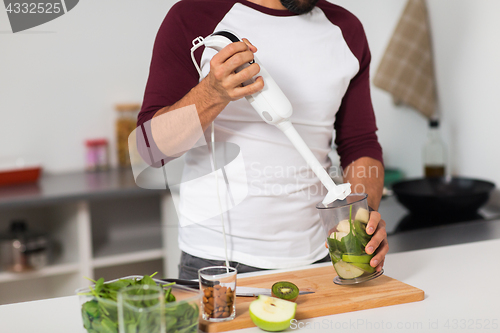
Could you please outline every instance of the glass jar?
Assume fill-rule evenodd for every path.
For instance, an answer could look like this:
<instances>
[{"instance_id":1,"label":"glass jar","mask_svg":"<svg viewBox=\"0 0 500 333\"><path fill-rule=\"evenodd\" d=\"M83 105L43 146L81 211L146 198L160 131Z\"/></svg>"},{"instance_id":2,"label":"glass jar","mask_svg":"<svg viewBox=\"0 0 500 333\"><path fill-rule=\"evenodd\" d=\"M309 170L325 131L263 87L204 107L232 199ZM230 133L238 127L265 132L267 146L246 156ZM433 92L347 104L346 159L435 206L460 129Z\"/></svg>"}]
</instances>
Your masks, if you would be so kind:
<instances>
[{"instance_id":1,"label":"glass jar","mask_svg":"<svg viewBox=\"0 0 500 333\"><path fill-rule=\"evenodd\" d=\"M96 171L105 170L109 169L109 158L108 139L94 139L85 141L86 149L86 171Z\"/></svg>"},{"instance_id":2,"label":"glass jar","mask_svg":"<svg viewBox=\"0 0 500 333\"><path fill-rule=\"evenodd\" d=\"M119 167L128 167L131 165L130 152L129 154L128 140L129 136L136 127L137 118L141 105L137 103L133 103L129 104L117 104L115 108L118 114L117 116L115 129L116 131L116 138L117 160Z\"/></svg>"},{"instance_id":3,"label":"glass jar","mask_svg":"<svg viewBox=\"0 0 500 333\"><path fill-rule=\"evenodd\" d=\"M370 264L374 254L367 254L364 249L373 236L367 234L366 229L369 218L369 209L367 201L368 194L351 194L343 200L337 200L325 206L320 202L316 207L318 210L325 233L331 260L337 275L333 280L334 284L345 285L358 284L375 278L383 274L383 270L378 272Z\"/></svg>"}]
</instances>

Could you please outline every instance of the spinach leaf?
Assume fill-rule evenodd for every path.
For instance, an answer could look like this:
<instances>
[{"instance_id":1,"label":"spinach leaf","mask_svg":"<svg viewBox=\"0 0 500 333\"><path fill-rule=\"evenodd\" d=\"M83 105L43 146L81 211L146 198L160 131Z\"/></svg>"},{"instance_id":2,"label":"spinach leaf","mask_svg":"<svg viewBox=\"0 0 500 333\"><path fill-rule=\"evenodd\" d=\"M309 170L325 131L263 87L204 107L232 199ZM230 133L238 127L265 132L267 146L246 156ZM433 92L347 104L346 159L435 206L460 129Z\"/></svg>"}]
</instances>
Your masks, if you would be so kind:
<instances>
[{"instance_id":1,"label":"spinach leaf","mask_svg":"<svg viewBox=\"0 0 500 333\"><path fill-rule=\"evenodd\" d=\"M354 232L354 228L352 220L352 206L350 206L349 216L349 220L348 220L350 228L350 230L348 234L341 239L341 243L342 243L345 250L346 250L345 253L352 254L356 255L364 253L364 248L361 243L355 235Z\"/></svg>"},{"instance_id":2,"label":"spinach leaf","mask_svg":"<svg viewBox=\"0 0 500 333\"><path fill-rule=\"evenodd\" d=\"M156 286L156 282L152 279L152 277L145 275L147 276L144 276L142 280L141 280L139 284L144 285Z\"/></svg>"},{"instance_id":3,"label":"spinach leaf","mask_svg":"<svg viewBox=\"0 0 500 333\"><path fill-rule=\"evenodd\" d=\"M370 240L372 236L368 235L366 232L366 224L356 219L353 223L355 234L362 246L365 247Z\"/></svg>"},{"instance_id":4,"label":"spinach leaf","mask_svg":"<svg viewBox=\"0 0 500 333\"><path fill-rule=\"evenodd\" d=\"M355 255L362 254L364 250L364 248L361 243L356 236L352 233L352 229L351 228L351 232L347 235L342 238L341 242L345 248L347 254L353 254Z\"/></svg>"},{"instance_id":5,"label":"spinach leaf","mask_svg":"<svg viewBox=\"0 0 500 333\"><path fill-rule=\"evenodd\" d=\"M338 251L343 253L346 252L346 249L343 243L340 241L336 239L328 237L327 239L329 248L329 251L332 252Z\"/></svg>"}]
</instances>

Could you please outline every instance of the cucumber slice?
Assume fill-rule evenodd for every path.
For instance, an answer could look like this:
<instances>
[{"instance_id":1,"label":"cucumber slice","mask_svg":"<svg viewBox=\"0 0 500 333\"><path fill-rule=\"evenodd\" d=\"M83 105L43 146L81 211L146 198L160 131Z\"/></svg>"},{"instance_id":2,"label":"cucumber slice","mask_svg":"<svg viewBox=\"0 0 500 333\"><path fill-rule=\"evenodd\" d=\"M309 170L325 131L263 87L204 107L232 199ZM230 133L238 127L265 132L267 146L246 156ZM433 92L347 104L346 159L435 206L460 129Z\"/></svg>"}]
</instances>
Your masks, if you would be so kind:
<instances>
[{"instance_id":1,"label":"cucumber slice","mask_svg":"<svg viewBox=\"0 0 500 333\"><path fill-rule=\"evenodd\" d=\"M369 265L370 264L362 263L358 263L352 262L354 263L349 263L361 269L366 272L371 274L371 273L375 272L375 268Z\"/></svg>"},{"instance_id":2,"label":"cucumber slice","mask_svg":"<svg viewBox=\"0 0 500 333\"><path fill-rule=\"evenodd\" d=\"M341 261L340 261L336 263L335 262L334 267L336 271L339 276L340 277L344 279L353 279L358 277L364 274L366 272L365 271L359 268L352 265L352 264Z\"/></svg>"},{"instance_id":3,"label":"cucumber slice","mask_svg":"<svg viewBox=\"0 0 500 333\"><path fill-rule=\"evenodd\" d=\"M343 254L342 256L342 260L346 262L353 263L358 263L369 264L374 255L370 255L366 254L361 255Z\"/></svg>"}]
</instances>

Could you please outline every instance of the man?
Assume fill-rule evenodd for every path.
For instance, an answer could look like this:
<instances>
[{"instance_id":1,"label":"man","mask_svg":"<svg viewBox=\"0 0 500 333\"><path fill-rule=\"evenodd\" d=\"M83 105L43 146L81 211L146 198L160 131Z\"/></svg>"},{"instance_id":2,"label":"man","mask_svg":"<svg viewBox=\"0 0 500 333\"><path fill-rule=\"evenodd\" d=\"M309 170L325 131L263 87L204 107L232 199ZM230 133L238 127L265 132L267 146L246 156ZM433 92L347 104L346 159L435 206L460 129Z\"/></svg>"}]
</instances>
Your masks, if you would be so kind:
<instances>
[{"instance_id":1,"label":"man","mask_svg":"<svg viewBox=\"0 0 500 333\"><path fill-rule=\"evenodd\" d=\"M248 198L224 214L229 261L241 272L265 269L294 267L325 260L327 252L324 246L325 237L315 206L325 195L317 178L309 172L304 175L305 162L280 131L262 120L243 97L260 91L265 85L260 76L251 85L240 85L260 72L260 66L255 63L235 74L235 69L251 61L259 48L258 57L293 105L294 113L291 119L298 131L321 163L327 168L330 162L328 157L335 129L335 141L345 173L344 181L352 183L353 192L361 189L369 195L369 205L374 211L379 207L383 184L382 152L375 133L376 127L369 89L369 73L370 53L361 24L350 12L323 0L184 0L173 5L160 29L156 41L143 106L138 121L139 126L150 122L154 137L161 137L162 126L154 125L155 121L172 111L194 105L204 132L214 121L217 141L232 142L239 146L244 157L247 177L238 184L231 184L233 190L250 185ZM225 254L223 233L218 216L205 223L179 230L179 245L183 252L180 265L180 278L197 278L197 268L224 263ZM191 42L198 36L205 36L222 29L233 31L244 38L244 42L232 43L217 53L209 48L195 54L195 59L202 69L203 77L201 81L190 57ZM377 252L370 264L381 271L388 248L384 222L377 212L372 212L366 231L374 236L366 247L367 253ZM205 189L200 186L198 198L191 202L181 191L180 200L185 205L203 201ZM199 168L196 159L190 158L189 169ZM179 216L181 222L193 222L189 216Z\"/></svg>"}]
</instances>

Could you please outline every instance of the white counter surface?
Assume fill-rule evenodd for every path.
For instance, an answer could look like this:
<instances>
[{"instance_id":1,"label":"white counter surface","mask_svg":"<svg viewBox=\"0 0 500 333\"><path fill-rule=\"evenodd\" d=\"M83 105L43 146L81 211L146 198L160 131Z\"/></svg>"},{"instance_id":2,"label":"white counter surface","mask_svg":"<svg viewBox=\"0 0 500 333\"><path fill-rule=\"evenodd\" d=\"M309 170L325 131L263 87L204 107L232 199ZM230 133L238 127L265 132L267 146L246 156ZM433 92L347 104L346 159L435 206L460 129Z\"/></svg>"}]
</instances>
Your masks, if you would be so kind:
<instances>
[{"instance_id":1,"label":"white counter surface","mask_svg":"<svg viewBox=\"0 0 500 333\"><path fill-rule=\"evenodd\" d=\"M300 330L307 332L494 332L500 332L500 264L498 258L500 251L500 239L400 253L388 254L384 270L387 275L425 291L425 299L419 302L321 317L306 321L294 322L288 331ZM78 300L76 296L0 306L0 333L86 333L82 326ZM261 332L257 327L238 331L242 333Z\"/></svg>"}]
</instances>

